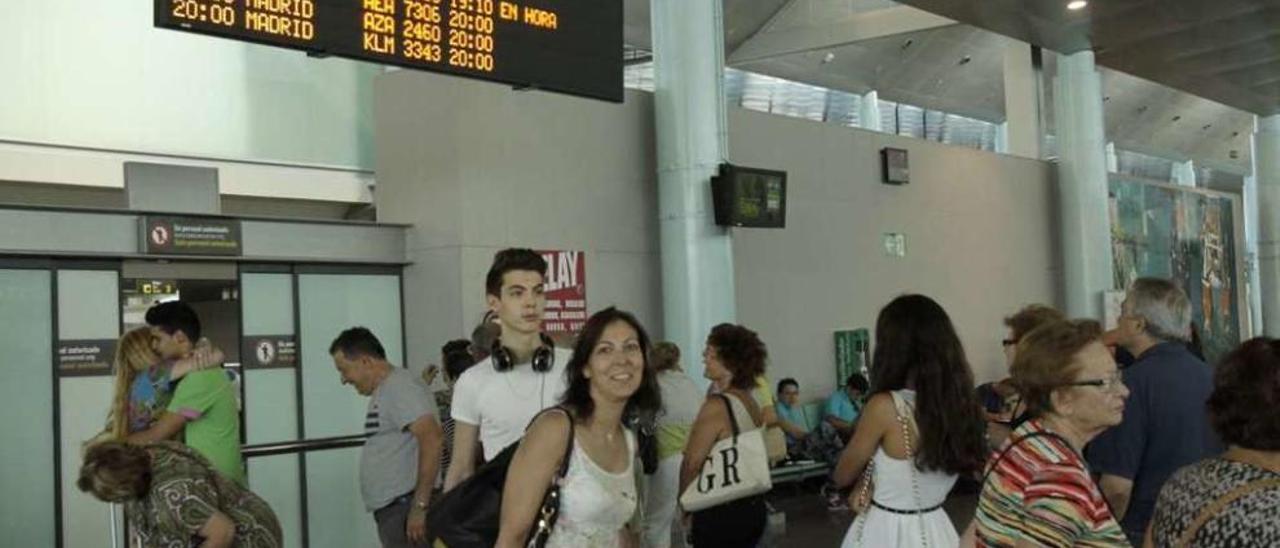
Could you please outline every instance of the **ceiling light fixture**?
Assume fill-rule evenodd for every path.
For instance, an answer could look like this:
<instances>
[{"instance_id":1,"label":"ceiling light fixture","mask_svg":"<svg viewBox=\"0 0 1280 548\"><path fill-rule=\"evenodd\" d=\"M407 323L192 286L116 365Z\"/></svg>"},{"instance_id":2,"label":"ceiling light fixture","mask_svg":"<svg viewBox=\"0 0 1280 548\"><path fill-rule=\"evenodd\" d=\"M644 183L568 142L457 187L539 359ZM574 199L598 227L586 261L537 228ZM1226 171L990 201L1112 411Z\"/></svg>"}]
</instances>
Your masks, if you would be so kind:
<instances>
[{"instance_id":1,"label":"ceiling light fixture","mask_svg":"<svg viewBox=\"0 0 1280 548\"><path fill-rule=\"evenodd\" d=\"M831 62L835 59L835 54L832 52L827 52L822 59L822 64L827 64Z\"/></svg>"},{"instance_id":2,"label":"ceiling light fixture","mask_svg":"<svg viewBox=\"0 0 1280 548\"><path fill-rule=\"evenodd\" d=\"M1067 9L1075 11L1080 10L1088 6L1088 2L1084 0L1073 0L1067 4Z\"/></svg>"}]
</instances>

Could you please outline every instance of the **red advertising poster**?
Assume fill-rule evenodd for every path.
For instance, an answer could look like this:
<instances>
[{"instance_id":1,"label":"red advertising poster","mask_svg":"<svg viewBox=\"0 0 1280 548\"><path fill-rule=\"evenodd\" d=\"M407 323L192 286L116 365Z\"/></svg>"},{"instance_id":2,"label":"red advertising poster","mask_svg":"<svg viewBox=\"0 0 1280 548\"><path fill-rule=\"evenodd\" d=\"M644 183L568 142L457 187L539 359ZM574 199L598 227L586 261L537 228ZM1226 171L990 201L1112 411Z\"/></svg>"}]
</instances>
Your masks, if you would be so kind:
<instances>
[{"instance_id":1,"label":"red advertising poster","mask_svg":"<svg viewBox=\"0 0 1280 548\"><path fill-rule=\"evenodd\" d=\"M543 328L545 332L551 335L576 335L587 319L586 296L585 253L581 251L553 251L543 250L539 252L547 262L548 268L545 284L546 303Z\"/></svg>"}]
</instances>

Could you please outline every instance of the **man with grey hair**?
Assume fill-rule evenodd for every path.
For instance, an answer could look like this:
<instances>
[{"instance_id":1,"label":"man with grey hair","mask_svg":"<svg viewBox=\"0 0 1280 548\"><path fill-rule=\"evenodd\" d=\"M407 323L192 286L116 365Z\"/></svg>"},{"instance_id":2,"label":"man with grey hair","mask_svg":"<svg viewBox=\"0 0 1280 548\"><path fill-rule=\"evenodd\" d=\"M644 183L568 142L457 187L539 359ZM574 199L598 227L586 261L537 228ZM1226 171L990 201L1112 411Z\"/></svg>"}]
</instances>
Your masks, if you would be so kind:
<instances>
[{"instance_id":1,"label":"man with grey hair","mask_svg":"<svg viewBox=\"0 0 1280 548\"><path fill-rule=\"evenodd\" d=\"M1132 283L1121 306L1121 314L1113 334L1116 341L1136 358L1133 364L1122 371L1122 379L1129 392L1121 424L1100 434L1087 449L1088 460L1095 472L1100 474L1102 491L1129 540L1136 546L1140 546L1160 488L1174 471L1218 452L1223 448L1211 429L1205 407L1213 385L1211 368L1188 350L1186 343L1190 336L1191 306L1185 293L1170 280L1141 277ZM1086 389L1107 389L1103 386Z\"/></svg>"}]
</instances>

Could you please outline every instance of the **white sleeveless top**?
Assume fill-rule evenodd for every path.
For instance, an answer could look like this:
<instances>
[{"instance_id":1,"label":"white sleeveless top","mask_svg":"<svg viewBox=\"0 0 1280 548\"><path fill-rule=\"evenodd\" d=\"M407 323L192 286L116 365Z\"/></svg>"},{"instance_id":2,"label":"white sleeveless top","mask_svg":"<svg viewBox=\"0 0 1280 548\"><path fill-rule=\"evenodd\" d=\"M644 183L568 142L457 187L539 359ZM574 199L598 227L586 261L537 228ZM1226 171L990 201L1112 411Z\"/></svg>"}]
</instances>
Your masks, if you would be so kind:
<instances>
[{"instance_id":1,"label":"white sleeveless top","mask_svg":"<svg viewBox=\"0 0 1280 548\"><path fill-rule=\"evenodd\" d=\"M607 547L618 546L621 538L619 532L633 516L637 505L637 493L633 468L635 459L636 443L631 431L624 429L628 449L627 470L616 474L601 469L580 446L575 438L569 466L561 487L561 502L560 515L547 543L548 548Z\"/></svg>"},{"instance_id":2,"label":"white sleeveless top","mask_svg":"<svg viewBox=\"0 0 1280 548\"><path fill-rule=\"evenodd\" d=\"M956 529L943 509L939 508L923 514L899 514L873 506L857 517L847 532L842 544L843 548L869 547L880 548L909 547L950 548L958 545L959 540ZM917 510L933 508L943 503L957 479L956 475L940 471L922 470L909 460L895 458L887 454L881 444L873 455L873 500L881 506L901 510ZM892 392L896 404L900 410L915 415L915 391L905 389ZM912 436L912 448L918 452L919 431ZM901 431L895 420L895 431Z\"/></svg>"}]
</instances>

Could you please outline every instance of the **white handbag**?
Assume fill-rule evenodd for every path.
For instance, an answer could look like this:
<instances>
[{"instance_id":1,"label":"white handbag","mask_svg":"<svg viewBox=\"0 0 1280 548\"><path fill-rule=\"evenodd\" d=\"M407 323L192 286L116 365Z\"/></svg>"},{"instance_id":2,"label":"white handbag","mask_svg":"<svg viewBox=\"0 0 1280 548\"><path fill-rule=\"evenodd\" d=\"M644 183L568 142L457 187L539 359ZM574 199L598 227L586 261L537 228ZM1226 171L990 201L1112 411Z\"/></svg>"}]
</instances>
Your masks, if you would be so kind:
<instances>
[{"instance_id":1,"label":"white handbag","mask_svg":"<svg viewBox=\"0 0 1280 548\"><path fill-rule=\"evenodd\" d=\"M685 511L693 512L767 492L772 488L768 456L763 436L763 429L758 427L744 432L739 431L735 406L742 407L741 403L720 394L728 407L733 435L717 442L711 449L695 482L689 485L679 499Z\"/></svg>"}]
</instances>

